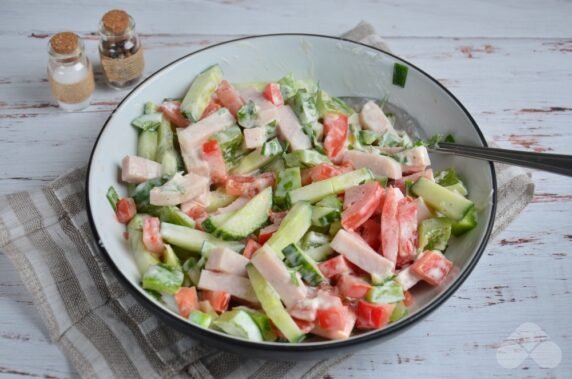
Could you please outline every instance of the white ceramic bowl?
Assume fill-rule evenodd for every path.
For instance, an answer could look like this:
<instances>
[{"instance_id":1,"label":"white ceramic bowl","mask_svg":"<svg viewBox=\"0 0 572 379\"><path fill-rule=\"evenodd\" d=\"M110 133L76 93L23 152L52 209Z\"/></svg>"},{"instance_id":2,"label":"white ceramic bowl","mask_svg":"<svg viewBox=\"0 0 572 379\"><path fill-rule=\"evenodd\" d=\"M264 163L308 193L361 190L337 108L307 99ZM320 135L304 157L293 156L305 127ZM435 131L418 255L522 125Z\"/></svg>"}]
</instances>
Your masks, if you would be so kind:
<instances>
[{"instance_id":1,"label":"white ceramic bowl","mask_svg":"<svg viewBox=\"0 0 572 379\"><path fill-rule=\"evenodd\" d=\"M141 114L144 102L151 100L158 103L167 97L182 97L194 76L209 66L218 62L230 82L275 80L292 71L296 78L317 80L323 89L334 96L364 96L382 98L389 95L390 102L404 109L419 122L427 135L454 133L458 142L483 147L487 144L475 121L457 99L439 83L421 70L397 57L368 46L334 37L296 34L279 34L244 38L212 46L185 56L159 70L141 83L120 103L107 120L96 142L90 161L87 183L87 207L91 225L103 255L120 279L140 302L172 326L206 343L239 353L254 355L260 357L285 359L312 358L360 348L392 338L442 304L461 284L476 264L486 245L492 228L496 201L496 183L493 165L487 162L458 157L431 156L433 167L439 169L454 166L466 181L470 196L480 210L478 227L461 238L453 238L446 254L455 264L455 268L443 285L436 287L421 285L412 290L415 300L411 313L404 319L381 330L358 335L344 341L330 341L294 344L278 343L253 343L192 325L151 298L139 285L140 276L123 239L124 226L116 222L104 195L111 184L125 196L126 188L119 180L119 165L123 156L136 152L136 130L129 125L132 119ZM409 70L405 89L392 85L393 66L397 62L407 65Z\"/></svg>"}]
</instances>

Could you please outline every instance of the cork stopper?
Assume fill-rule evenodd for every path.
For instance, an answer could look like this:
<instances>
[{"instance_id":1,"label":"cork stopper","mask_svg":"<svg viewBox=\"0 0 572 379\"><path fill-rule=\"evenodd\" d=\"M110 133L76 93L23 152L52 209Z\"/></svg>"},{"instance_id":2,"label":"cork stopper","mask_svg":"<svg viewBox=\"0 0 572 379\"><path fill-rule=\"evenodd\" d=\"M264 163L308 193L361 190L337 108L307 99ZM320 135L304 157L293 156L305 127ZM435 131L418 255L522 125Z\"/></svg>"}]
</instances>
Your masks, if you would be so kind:
<instances>
[{"instance_id":1,"label":"cork stopper","mask_svg":"<svg viewBox=\"0 0 572 379\"><path fill-rule=\"evenodd\" d=\"M69 32L61 32L54 35L49 41L50 45L54 52L58 54L72 54L78 48L79 44L79 37L75 33Z\"/></svg>"},{"instance_id":2,"label":"cork stopper","mask_svg":"<svg viewBox=\"0 0 572 379\"><path fill-rule=\"evenodd\" d=\"M129 25L129 17L128 13L123 10L113 9L104 14L102 18L102 23L105 29L110 32L115 34L119 34L123 33L128 29Z\"/></svg>"}]
</instances>

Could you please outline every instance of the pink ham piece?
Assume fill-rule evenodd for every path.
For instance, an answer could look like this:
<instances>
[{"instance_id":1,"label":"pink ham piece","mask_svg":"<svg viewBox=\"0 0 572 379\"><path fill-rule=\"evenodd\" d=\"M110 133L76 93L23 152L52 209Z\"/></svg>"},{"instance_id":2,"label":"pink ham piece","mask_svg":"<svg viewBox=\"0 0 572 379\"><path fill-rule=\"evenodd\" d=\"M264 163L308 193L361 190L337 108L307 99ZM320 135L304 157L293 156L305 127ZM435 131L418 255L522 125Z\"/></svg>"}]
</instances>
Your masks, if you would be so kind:
<instances>
[{"instance_id":1,"label":"pink ham piece","mask_svg":"<svg viewBox=\"0 0 572 379\"><path fill-rule=\"evenodd\" d=\"M349 338L354 327L356 320L356 316L354 312L348 309L346 323L343 329L339 330L325 330L316 325L312 330L311 333L327 339L336 340L341 340Z\"/></svg>"},{"instance_id":2,"label":"pink ham piece","mask_svg":"<svg viewBox=\"0 0 572 379\"><path fill-rule=\"evenodd\" d=\"M383 256L394 264L396 264L399 245L399 223L397 219L398 205L399 201L403 199L403 195L398 188L391 187L386 189L384 203L381 215L381 247Z\"/></svg>"},{"instance_id":3,"label":"pink ham piece","mask_svg":"<svg viewBox=\"0 0 572 379\"><path fill-rule=\"evenodd\" d=\"M269 246L265 245L251 258L251 262L261 274L271 285L277 292L287 308L294 306L298 302L307 297L307 291L306 287L301 280L297 280L297 285L293 283L290 273L285 265L273 250Z\"/></svg>"},{"instance_id":4,"label":"pink ham piece","mask_svg":"<svg viewBox=\"0 0 572 379\"><path fill-rule=\"evenodd\" d=\"M280 137L288 142L291 150L293 151L297 150L310 149L312 146L310 139L303 131L302 127L296 115L290 106L285 105L278 108L278 133Z\"/></svg>"},{"instance_id":5,"label":"pink ham piece","mask_svg":"<svg viewBox=\"0 0 572 379\"><path fill-rule=\"evenodd\" d=\"M245 197L238 197L231 203L225 207L218 208L213 214L218 215L234 211L239 209L243 207L250 199L251 198Z\"/></svg>"},{"instance_id":6,"label":"pink ham piece","mask_svg":"<svg viewBox=\"0 0 572 379\"><path fill-rule=\"evenodd\" d=\"M426 219L433 217L433 215L431 211L427 206L421 197L419 197L415 199L415 203L417 204L417 222L419 223Z\"/></svg>"},{"instance_id":7,"label":"pink ham piece","mask_svg":"<svg viewBox=\"0 0 572 379\"><path fill-rule=\"evenodd\" d=\"M382 135L388 132L393 132L393 127L391 123L379 106L373 101L368 101L363 107L360 113L360 122L363 128L371 130L376 132Z\"/></svg>"},{"instance_id":8,"label":"pink ham piece","mask_svg":"<svg viewBox=\"0 0 572 379\"><path fill-rule=\"evenodd\" d=\"M265 98L262 93L253 88L246 88L239 91L242 98L245 102L252 100L256 106L257 114L257 119L255 124L258 126L265 126L270 122L274 120L278 120L279 111L277 106L272 103Z\"/></svg>"},{"instance_id":9,"label":"pink ham piece","mask_svg":"<svg viewBox=\"0 0 572 379\"><path fill-rule=\"evenodd\" d=\"M247 277L246 266L249 262L249 260L243 256L225 247L216 247L208 251L208 259L205 268L209 270Z\"/></svg>"},{"instance_id":10,"label":"pink ham piece","mask_svg":"<svg viewBox=\"0 0 572 379\"><path fill-rule=\"evenodd\" d=\"M184 175L177 173L167 182L162 186L153 188L150 192L150 202L152 205L163 206L176 205L187 202L208 192L209 190L210 180L208 178L191 173Z\"/></svg>"},{"instance_id":11,"label":"pink ham piece","mask_svg":"<svg viewBox=\"0 0 572 379\"><path fill-rule=\"evenodd\" d=\"M378 176L385 176L391 179L400 179L402 176L402 171L400 163L389 157L373 153L369 153L356 150L348 150L343 155L343 161L348 162L352 165L354 169L359 169L365 167L369 168L372 172L374 174Z\"/></svg>"},{"instance_id":12,"label":"pink ham piece","mask_svg":"<svg viewBox=\"0 0 572 379\"><path fill-rule=\"evenodd\" d=\"M226 292L235 297L246 301L253 304L258 304L259 302L251 285L250 280L244 277L236 275L224 273L220 273L203 269L201 273L198 285L198 289L204 289L212 291L221 291Z\"/></svg>"},{"instance_id":13,"label":"pink ham piece","mask_svg":"<svg viewBox=\"0 0 572 379\"><path fill-rule=\"evenodd\" d=\"M411 270L411 266L409 266L397 273L396 279L401 285L404 291L408 290L417 284L421 279L421 277L417 275Z\"/></svg>"},{"instance_id":14,"label":"pink ham piece","mask_svg":"<svg viewBox=\"0 0 572 379\"><path fill-rule=\"evenodd\" d=\"M121 173L123 181L127 183L133 183L137 184L161 176L161 166L159 163L137 156L128 155L123 158L122 163L122 169Z\"/></svg>"},{"instance_id":15,"label":"pink ham piece","mask_svg":"<svg viewBox=\"0 0 572 379\"><path fill-rule=\"evenodd\" d=\"M189 127L182 129L177 129L177 134L183 159L188 172L190 172L205 176L208 176L209 169L207 163L201 157L201 149L202 145L209 137L234 125L235 121L230 112L226 109L222 108Z\"/></svg>"},{"instance_id":16,"label":"pink ham piece","mask_svg":"<svg viewBox=\"0 0 572 379\"><path fill-rule=\"evenodd\" d=\"M431 164L429 157L428 152L425 146L418 146L413 148L399 152L396 155L399 159L401 163L401 168L402 172L415 173L423 170Z\"/></svg>"},{"instance_id":17,"label":"pink ham piece","mask_svg":"<svg viewBox=\"0 0 572 379\"><path fill-rule=\"evenodd\" d=\"M396 262L397 266L402 267L412 262L415 258L416 253L418 220L417 213L417 204L411 197L407 197L400 200L398 204L397 215L397 221L399 225L399 240L397 261Z\"/></svg>"},{"instance_id":18,"label":"pink ham piece","mask_svg":"<svg viewBox=\"0 0 572 379\"><path fill-rule=\"evenodd\" d=\"M224 107L228 109L233 116L236 117L238 110L244 105L244 101L241 97L238 91L227 81L223 80L220 84L216 91L216 95L218 99Z\"/></svg>"},{"instance_id":19,"label":"pink ham piece","mask_svg":"<svg viewBox=\"0 0 572 379\"><path fill-rule=\"evenodd\" d=\"M346 231L342 229L336 234L330 245L333 249L344 256L348 260L363 270L378 278L382 279L392 274L394 269L394 263L375 252L358 234Z\"/></svg>"},{"instance_id":20,"label":"pink ham piece","mask_svg":"<svg viewBox=\"0 0 572 379\"><path fill-rule=\"evenodd\" d=\"M244 140L246 147L250 149L254 149L262 146L266 140L266 129L262 127L254 127L256 128L244 129L243 133L244 135Z\"/></svg>"}]
</instances>

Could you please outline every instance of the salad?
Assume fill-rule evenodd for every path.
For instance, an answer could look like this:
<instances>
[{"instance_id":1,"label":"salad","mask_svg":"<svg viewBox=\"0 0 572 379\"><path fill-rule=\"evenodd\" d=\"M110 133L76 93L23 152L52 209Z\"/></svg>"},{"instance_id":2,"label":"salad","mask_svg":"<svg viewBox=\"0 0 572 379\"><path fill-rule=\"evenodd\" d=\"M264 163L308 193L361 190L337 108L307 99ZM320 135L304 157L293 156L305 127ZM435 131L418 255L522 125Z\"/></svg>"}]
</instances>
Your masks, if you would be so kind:
<instances>
[{"instance_id":1,"label":"salad","mask_svg":"<svg viewBox=\"0 0 572 379\"><path fill-rule=\"evenodd\" d=\"M415 300L409 289L422 281L436 287L443 283L454 264L444 255L449 239L469 231L477 225L476 210L463 183L453 168L434 174L425 144L394 128L395 118L371 100L357 112L310 81L297 80L290 74L274 82L232 84L224 80L221 68L215 64L195 77L183 99L165 99L161 104L145 103L143 114L131 122L138 132L137 154L124 157L120 174L129 194L121 199L112 186L106 194L120 223L126 224L125 237L141 276L141 288L190 323L252 341L301 342L304 338L343 339L364 331L383 328L407 315L409 307Z\"/></svg>"}]
</instances>

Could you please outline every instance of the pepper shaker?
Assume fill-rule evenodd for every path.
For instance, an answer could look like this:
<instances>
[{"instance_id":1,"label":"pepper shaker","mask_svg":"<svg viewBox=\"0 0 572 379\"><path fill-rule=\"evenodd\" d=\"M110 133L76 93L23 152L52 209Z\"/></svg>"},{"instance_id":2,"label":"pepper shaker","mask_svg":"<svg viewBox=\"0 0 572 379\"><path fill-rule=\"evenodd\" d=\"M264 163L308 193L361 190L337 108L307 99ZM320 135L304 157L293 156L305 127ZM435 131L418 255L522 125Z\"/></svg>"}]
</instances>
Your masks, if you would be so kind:
<instances>
[{"instance_id":1,"label":"pepper shaker","mask_svg":"<svg viewBox=\"0 0 572 379\"><path fill-rule=\"evenodd\" d=\"M48 77L52 93L61 108L65 110L72 111L81 110L89 105L95 86L92 66L84 51L84 45L82 41L75 33L69 32L62 32L56 34L50 39L48 49L49 53L48 68Z\"/></svg>"},{"instance_id":2,"label":"pepper shaker","mask_svg":"<svg viewBox=\"0 0 572 379\"><path fill-rule=\"evenodd\" d=\"M140 40L135 31L135 23L133 19L127 12L117 9L106 12L101 19L99 33L100 37L99 50L102 68L107 82L111 87L118 88L124 88L129 87L138 82L142 75L144 67L143 51Z\"/></svg>"}]
</instances>

